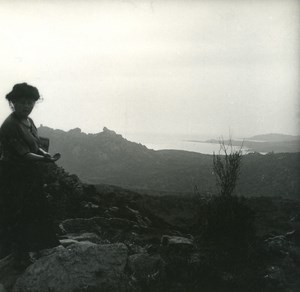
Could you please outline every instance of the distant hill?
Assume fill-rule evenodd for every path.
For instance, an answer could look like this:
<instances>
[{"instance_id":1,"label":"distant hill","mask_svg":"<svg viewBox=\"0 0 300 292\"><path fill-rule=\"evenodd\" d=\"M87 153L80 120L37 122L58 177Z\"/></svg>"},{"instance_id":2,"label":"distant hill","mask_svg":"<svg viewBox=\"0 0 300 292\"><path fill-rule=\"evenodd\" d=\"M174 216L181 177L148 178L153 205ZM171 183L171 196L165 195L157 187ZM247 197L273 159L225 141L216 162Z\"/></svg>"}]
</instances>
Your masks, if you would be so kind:
<instances>
[{"instance_id":1,"label":"distant hill","mask_svg":"<svg viewBox=\"0 0 300 292\"><path fill-rule=\"evenodd\" d=\"M254 140L266 142L283 142L292 141L296 141L300 142L300 136L296 136L283 134L274 133L270 133L270 134L257 135L249 138L245 138L245 140L249 141Z\"/></svg>"},{"instance_id":2,"label":"distant hill","mask_svg":"<svg viewBox=\"0 0 300 292\"><path fill-rule=\"evenodd\" d=\"M198 153L176 150L164 150L156 151L147 149L144 145L128 141L118 134L106 128L102 132L95 134L85 134L79 128L68 131L56 130L46 127L39 127L39 135L50 138L50 152L61 152L62 158L58 163L71 173L75 173L85 182L96 184L109 184L137 190L142 192L156 194L193 193L196 185L198 191L202 194L213 193L217 191L212 168L212 156ZM263 155L257 153L244 156L241 175L237 191L248 196L270 196L299 197L300 187L298 180L300 172L300 153L287 153Z\"/></svg>"},{"instance_id":3,"label":"distant hill","mask_svg":"<svg viewBox=\"0 0 300 292\"><path fill-rule=\"evenodd\" d=\"M241 139L237 140L232 140L231 142L233 146L242 146L254 152L266 153L270 152L279 153L290 152L288 153L300 152L300 136L296 136L281 134L265 134L263 135L258 135L248 138ZM214 143L219 144L219 140L215 139L211 139L203 142L208 143ZM224 140L225 144L229 144L229 140Z\"/></svg>"}]
</instances>

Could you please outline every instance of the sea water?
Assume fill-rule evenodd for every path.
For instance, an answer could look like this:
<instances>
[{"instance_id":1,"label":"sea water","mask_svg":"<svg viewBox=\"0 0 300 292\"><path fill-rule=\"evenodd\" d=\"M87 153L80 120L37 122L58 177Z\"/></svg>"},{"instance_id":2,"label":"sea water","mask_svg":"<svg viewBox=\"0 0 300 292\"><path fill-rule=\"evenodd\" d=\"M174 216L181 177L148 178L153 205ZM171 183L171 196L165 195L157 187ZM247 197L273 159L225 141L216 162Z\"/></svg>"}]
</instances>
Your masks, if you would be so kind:
<instances>
[{"instance_id":1,"label":"sea water","mask_svg":"<svg viewBox=\"0 0 300 292\"><path fill-rule=\"evenodd\" d=\"M210 137L207 135L183 135L159 134L149 134L139 133L127 134L123 136L129 141L139 143L146 146L148 149L159 150L181 150L195 152L204 154L208 154L219 153L220 149L220 145L217 143L210 143L204 142L210 139L220 139L217 137ZM249 152L249 149L243 148L243 152ZM240 149L238 147L234 149Z\"/></svg>"}]
</instances>

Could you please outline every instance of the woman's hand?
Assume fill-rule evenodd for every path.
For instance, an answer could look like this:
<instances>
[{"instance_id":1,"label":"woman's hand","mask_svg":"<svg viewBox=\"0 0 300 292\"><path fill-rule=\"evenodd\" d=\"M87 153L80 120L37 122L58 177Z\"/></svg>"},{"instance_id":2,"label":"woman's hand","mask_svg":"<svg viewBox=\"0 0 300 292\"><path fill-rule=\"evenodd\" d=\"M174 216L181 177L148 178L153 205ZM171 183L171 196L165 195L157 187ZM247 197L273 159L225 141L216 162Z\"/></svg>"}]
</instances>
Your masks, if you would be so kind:
<instances>
[{"instance_id":1,"label":"woman's hand","mask_svg":"<svg viewBox=\"0 0 300 292\"><path fill-rule=\"evenodd\" d=\"M61 154L59 153L54 154L51 158L51 155L44 156L44 160L48 162L54 162L58 160L59 158L60 160Z\"/></svg>"},{"instance_id":2,"label":"woman's hand","mask_svg":"<svg viewBox=\"0 0 300 292\"><path fill-rule=\"evenodd\" d=\"M45 149L39 148L39 154L40 154L45 157L51 157L51 154L44 150Z\"/></svg>"},{"instance_id":3,"label":"woman's hand","mask_svg":"<svg viewBox=\"0 0 300 292\"><path fill-rule=\"evenodd\" d=\"M48 152L46 156L33 153L28 153L25 155L25 159L34 161L38 161L53 162L57 161L62 156L58 153L54 154L56 155L51 156Z\"/></svg>"}]
</instances>

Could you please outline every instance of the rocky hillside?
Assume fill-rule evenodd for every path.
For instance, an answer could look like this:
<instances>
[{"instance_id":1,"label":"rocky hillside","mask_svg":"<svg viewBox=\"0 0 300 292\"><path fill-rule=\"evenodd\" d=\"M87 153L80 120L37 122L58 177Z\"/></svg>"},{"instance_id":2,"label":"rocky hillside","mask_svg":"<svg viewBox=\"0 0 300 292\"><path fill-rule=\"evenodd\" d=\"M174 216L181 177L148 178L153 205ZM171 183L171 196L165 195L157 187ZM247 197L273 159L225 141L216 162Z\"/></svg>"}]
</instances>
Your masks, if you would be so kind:
<instances>
[{"instance_id":1,"label":"rocky hillside","mask_svg":"<svg viewBox=\"0 0 300 292\"><path fill-rule=\"evenodd\" d=\"M128 141L121 136L110 130L104 128L103 132L96 134L86 134L77 129L66 132L45 127L39 127L40 135L50 138L50 150L61 153L62 157L59 163L70 172L75 173L84 181L94 184L112 184L146 193L154 194L193 193L196 185L199 192L203 194L216 192L215 178L212 171L212 156L185 151L167 150L158 151L150 150L142 145ZM239 194L247 196L279 196L293 198L299 198L300 190L300 183L298 178L300 174L300 153L283 153L263 155L255 153L243 156L241 175L237 190Z\"/></svg>"},{"instance_id":2,"label":"rocky hillside","mask_svg":"<svg viewBox=\"0 0 300 292\"><path fill-rule=\"evenodd\" d=\"M300 231L299 202L289 200L266 198L245 199L233 197L226 198L191 197L187 198L175 196L155 197L140 194L118 187L107 185L98 186L98 191L91 185L82 183L76 175L70 175L54 164L46 164L45 170L43 195L47 197L57 224L57 233L60 239L61 245L55 248L41 251L32 264L22 271L15 270L13 260L10 255L2 254L0 262L0 291L36 291L40 292L57 291L152 291L207 291L281 291L297 292L300 287Z\"/></svg>"}]
</instances>

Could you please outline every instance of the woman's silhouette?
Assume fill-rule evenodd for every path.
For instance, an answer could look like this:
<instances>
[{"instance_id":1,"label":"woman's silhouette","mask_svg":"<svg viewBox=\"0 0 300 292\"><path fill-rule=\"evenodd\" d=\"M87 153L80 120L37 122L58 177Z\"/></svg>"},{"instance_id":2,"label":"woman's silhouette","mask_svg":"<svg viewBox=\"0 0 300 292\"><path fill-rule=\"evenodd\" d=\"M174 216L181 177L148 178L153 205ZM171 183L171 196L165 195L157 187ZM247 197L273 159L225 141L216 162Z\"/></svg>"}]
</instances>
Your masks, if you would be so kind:
<instances>
[{"instance_id":1,"label":"woman's silhouette","mask_svg":"<svg viewBox=\"0 0 300 292\"><path fill-rule=\"evenodd\" d=\"M34 252L59 245L59 242L55 234L46 198L43 191L43 166L45 162L54 162L60 158L60 153L52 156L41 146L41 141L38 135L37 129L29 116L40 97L38 89L26 83L21 83L14 86L12 90L6 97L12 110L12 112L3 123L0 130L1 151L0 184L0 252L2 256L12 252L15 258L20 265L25 265L29 263L29 252Z\"/></svg>"}]
</instances>

